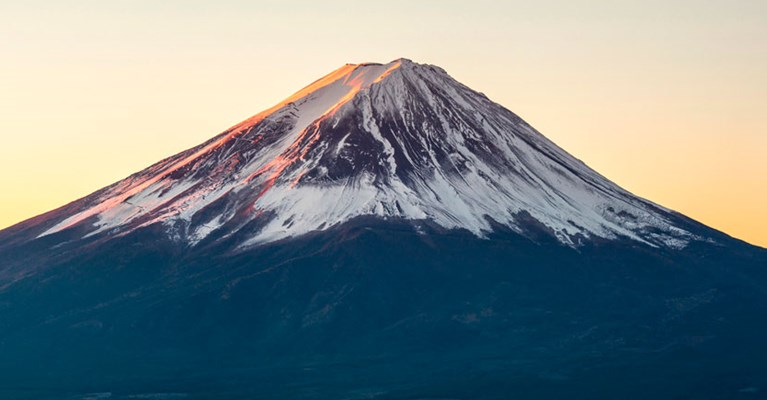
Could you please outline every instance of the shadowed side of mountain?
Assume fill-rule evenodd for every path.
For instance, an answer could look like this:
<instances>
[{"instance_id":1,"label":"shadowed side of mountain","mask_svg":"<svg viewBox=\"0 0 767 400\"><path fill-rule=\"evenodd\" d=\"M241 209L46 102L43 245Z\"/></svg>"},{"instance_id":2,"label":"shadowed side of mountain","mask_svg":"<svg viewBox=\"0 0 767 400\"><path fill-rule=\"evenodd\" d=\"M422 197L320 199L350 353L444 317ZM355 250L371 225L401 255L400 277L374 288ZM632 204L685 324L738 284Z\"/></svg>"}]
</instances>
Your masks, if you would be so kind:
<instances>
[{"instance_id":1,"label":"shadowed side of mountain","mask_svg":"<svg viewBox=\"0 0 767 400\"><path fill-rule=\"evenodd\" d=\"M735 257L729 249L701 244L684 254L635 245L632 241L607 241L573 250L543 233L535 240L510 231L500 231L483 240L466 231L445 230L436 224L415 226L406 221L382 223L368 217L295 240L282 241L224 257L215 248L175 250L161 229L145 228L60 263L0 291L0 371L0 386L24 392L78 393L112 392L116 398L144 393L185 393L194 398L358 397L371 394L384 398L449 397L502 398L513 392L520 398L589 398L597 389L626 399L671 394L734 396L743 388L767 384L762 366L765 301L767 254L750 252Z\"/></svg>"}]
</instances>

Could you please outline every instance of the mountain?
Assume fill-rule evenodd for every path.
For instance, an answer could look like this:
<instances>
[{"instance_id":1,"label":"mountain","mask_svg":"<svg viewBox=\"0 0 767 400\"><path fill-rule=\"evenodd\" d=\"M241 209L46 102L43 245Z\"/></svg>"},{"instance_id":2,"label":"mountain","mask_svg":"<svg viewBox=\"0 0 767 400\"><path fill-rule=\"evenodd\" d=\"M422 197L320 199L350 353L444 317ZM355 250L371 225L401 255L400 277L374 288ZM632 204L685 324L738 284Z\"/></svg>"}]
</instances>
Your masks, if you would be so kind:
<instances>
[{"instance_id":1,"label":"mountain","mask_svg":"<svg viewBox=\"0 0 767 400\"><path fill-rule=\"evenodd\" d=\"M495 398L750 398L767 389L767 345L762 342L767 328L767 253L622 189L551 142L515 114L456 81L440 68L401 59L385 64L346 64L277 104L193 148L170 157L73 203L0 231L0 394L4 398Z\"/></svg>"}]
</instances>

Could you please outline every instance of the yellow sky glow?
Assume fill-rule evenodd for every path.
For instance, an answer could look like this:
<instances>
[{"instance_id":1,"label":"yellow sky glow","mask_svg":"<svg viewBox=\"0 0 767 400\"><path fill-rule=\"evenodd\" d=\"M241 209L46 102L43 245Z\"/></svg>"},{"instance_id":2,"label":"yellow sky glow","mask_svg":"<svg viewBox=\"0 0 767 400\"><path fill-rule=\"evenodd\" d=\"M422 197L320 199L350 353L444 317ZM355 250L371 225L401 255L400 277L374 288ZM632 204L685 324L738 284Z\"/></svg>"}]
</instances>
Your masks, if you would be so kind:
<instances>
[{"instance_id":1,"label":"yellow sky glow","mask_svg":"<svg viewBox=\"0 0 767 400\"><path fill-rule=\"evenodd\" d=\"M384 3L349 1L147 1L31 1L0 5L0 220L1 228L72 201L179 151L184 150L273 105L309 83L348 62L387 61L403 57L444 67L453 77L519 114L552 140L601 173L631 191L751 243L767 246L767 9L765 1L500 1L389 1Z\"/></svg>"}]
</instances>

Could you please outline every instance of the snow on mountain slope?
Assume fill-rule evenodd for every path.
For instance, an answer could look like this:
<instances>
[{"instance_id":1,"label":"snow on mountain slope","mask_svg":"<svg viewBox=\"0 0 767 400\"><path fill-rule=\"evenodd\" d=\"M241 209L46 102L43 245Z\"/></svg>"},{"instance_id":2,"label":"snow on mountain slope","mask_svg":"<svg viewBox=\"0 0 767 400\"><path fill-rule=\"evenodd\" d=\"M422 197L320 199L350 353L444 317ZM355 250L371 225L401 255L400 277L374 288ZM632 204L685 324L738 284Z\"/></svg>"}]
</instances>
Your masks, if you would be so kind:
<instances>
[{"instance_id":1,"label":"snow on mountain slope","mask_svg":"<svg viewBox=\"0 0 767 400\"><path fill-rule=\"evenodd\" d=\"M574 247L591 238L629 238L654 246L682 247L696 236L674 225L670 211L630 194L557 147L513 113L451 78L443 69L402 59L386 64L348 64L318 80L277 105L233 127L201 145L171 157L81 200L80 211L56 221L40 237L75 227L87 227L87 237L99 234L120 235L151 224L162 224L171 237L194 244L216 232L217 239L245 233L241 246L249 246L325 229L363 215L431 221L446 228L462 228L484 237L497 223L523 233L535 220L563 243Z\"/></svg>"}]
</instances>

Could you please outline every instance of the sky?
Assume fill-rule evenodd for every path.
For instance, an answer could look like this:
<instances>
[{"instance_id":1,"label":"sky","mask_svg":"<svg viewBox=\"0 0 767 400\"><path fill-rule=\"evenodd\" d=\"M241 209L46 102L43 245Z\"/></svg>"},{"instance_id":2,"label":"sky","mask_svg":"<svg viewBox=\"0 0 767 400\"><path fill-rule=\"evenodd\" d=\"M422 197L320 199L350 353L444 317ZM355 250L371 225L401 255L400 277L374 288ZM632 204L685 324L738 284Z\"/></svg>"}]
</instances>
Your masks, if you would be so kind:
<instances>
[{"instance_id":1,"label":"sky","mask_svg":"<svg viewBox=\"0 0 767 400\"><path fill-rule=\"evenodd\" d=\"M193 146L275 103L345 63L386 62L402 57L442 67L456 79L509 108L563 148L626 189L743 240L767 246L767 0L526 1L293 1L179 0L43 1L0 2L0 229L75 200L177 152Z\"/></svg>"}]
</instances>

